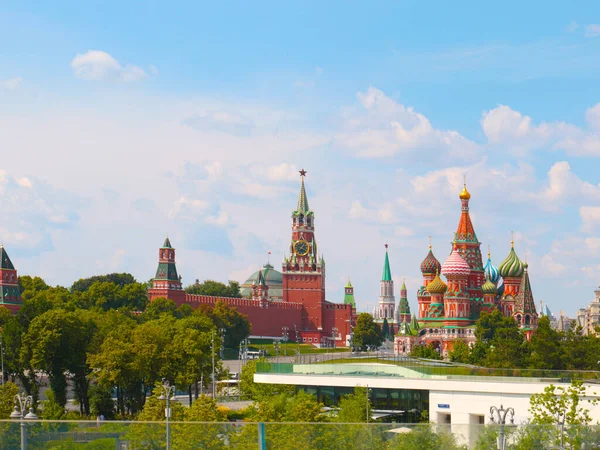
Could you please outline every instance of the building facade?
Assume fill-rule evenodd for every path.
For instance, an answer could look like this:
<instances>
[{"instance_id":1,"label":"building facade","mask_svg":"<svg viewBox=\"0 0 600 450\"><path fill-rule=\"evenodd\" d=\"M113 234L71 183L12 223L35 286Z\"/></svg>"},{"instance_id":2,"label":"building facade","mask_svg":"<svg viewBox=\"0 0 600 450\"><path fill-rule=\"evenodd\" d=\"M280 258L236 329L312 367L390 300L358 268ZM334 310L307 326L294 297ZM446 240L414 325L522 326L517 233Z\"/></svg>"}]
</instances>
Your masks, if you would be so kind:
<instances>
[{"instance_id":1,"label":"building facade","mask_svg":"<svg viewBox=\"0 0 600 450\"><path fill-rule=\"evenodd\" d=\"M588 335L592 335L596 334L596 327L600 326L600 287L594 291L595 297L589 304L587 308L582 308L577 311L577 324L582 327L585 334Z\"/></svg>"},{"instance_id":2,"label":"building facade","mask_svg":"<svg viewBox=\"0 0 600 450\"><path fill-rule=\"evenodd\" d=\"M23 304L21 296L21 290L18 281L18 276L17 271L14 266L3 245L0 245L0 305L5 307L14 313L20 309Z\"/></svg>"},{"instance_id":3,"label":"building facade","mask_svg":"<svg viewBox=\"0 0 600 450\"><path fill-rule=\"evenodd\" d=\"M465 185L459 196L461 204L461 213L457 229L452 242L452 252L442 265L436 257L430 244L429 251L420 266L424 282L417 292L418 308L418 324L404 320L395 339L395 353L405 354L415 345L433 345L443 356L447 356L458 340L475 343L474 324L481 312L490 312L498 308L506 316L513 316L529 340L536 327L538 316L536 310L528 272L528 266L519 259L515 251L513 241L507 258L497 267L492 264L490 252L484 266L479 241L469 214L469 204L471 196Z\"/></svg>"},{"instance_id":4,"label":"building facade","mask_svg":"<svg viewBox=\"0 0 600 450\"><path fill-rule=\"evenodd\" d=\"M352 325L356 315L353 302L335 303L327 301L325 287L326 266L323 256L319 256L315 232L315 213L309 208L304 179L307 171L302 170L300 192L296 207L291 215L291 240L289 248L289 256L284 256L280 278L270 265L264 267L251 277L252 285L246 286L242 285L246 295L239 298L221 298L199 295L186 294L175 266L175 251L168 238L159 250L159 263L152 287L149 291L150 301L160 297L172 299L177 305L187 304L194 307L204 304L213 305L220 301L232 306L241 313L247 315L252 327L250 335L263 337L280 338L283 327L287 327L293 339L297 335L302 342L331 347L347 346L350 339ZM270 295L280 286L280 295ZM353 299L353 289L351 285L345 289L351 289Z\"/></svg>"}]
</instances>

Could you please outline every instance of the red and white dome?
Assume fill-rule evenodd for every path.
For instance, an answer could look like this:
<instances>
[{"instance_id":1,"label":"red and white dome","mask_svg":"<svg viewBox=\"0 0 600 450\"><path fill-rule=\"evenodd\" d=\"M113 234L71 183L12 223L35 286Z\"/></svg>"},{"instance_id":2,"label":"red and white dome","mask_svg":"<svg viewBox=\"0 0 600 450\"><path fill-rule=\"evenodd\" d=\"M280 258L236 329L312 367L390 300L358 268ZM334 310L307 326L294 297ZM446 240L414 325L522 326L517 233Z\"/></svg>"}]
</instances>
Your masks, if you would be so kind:
<instances>
[{"instance_id":1,"label":"red and white dome","mask_svg":"<svg viewBox=\"0 0 600 450\"><path fill-rule=\"evenodd\" d=\"M447 277L468 276L471 270L468 264L462 257L455 248L450 255L442 265L442 274Z\"/></svg>"}]
</instances>

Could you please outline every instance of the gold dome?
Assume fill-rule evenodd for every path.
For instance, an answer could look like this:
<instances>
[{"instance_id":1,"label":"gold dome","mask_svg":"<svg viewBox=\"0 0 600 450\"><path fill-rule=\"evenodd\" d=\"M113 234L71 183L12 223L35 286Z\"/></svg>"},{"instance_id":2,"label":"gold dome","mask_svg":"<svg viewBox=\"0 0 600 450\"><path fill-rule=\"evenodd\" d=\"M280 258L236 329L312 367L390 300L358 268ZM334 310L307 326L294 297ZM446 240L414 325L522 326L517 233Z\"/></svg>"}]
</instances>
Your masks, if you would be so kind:
<instances>
[{"instance_id":1,"label":"gold dome","mask_svg":"<svg viewBox=\"0 0 600 450\"><path fill-rule=\"evenodd\" d=\"M468 191L466 187L466 185L465 183L462 191L461 191L459 196L461 200L467 200L471 198L471 195Z\"/></svg>"}]
</instances>

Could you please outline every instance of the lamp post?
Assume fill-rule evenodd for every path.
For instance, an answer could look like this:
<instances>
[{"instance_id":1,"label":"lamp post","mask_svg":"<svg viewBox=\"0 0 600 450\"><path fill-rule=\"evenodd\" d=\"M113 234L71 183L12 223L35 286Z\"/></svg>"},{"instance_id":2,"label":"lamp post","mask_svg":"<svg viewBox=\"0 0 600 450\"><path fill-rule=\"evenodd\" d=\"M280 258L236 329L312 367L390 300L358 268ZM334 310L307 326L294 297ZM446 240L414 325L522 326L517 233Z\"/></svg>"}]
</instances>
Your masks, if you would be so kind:
<instances>
[{"instance_id":1,"label":"lamp post","mask_svg":"<svg viewBox=\"0 0 600 450\"><path fill-rule=\"evenodd\" d=\"M285 326L283 326L282 329L282 336L284 343L284 355L287 356L287 342L289 337L288 333L289 331L289 327Z\"/></svg>"},{"instance_id":2,"label":"lamp post","mask_svg":"<svg viewBox=\"0 0 600 450\"><path fill-rule=\"evenodd\" d=\"M273 344L276 356L276 363L278 363L278 358L280 347L279 341L274 339Z\"/></svg>"},{"instance_id":3,"label":"lamp post","mask_svg":"<svg viewBox=\"0 0 600 450\"><path fill-rule=\"evenodd\" d=\"M563 410L557 412L557 424L560 428L560 434L561 432L560 441L561 442L560 447L562 449L564 449L564 436L565 416L565 410Z\"/></svg>"},{"instance_id":4,"label":"lamp post","mask_svg":"<svg viewBox=\"0 0 600 450\"><path fill-rule=\"evenodd\" d=\"M297 325L295 323L294 325L295 335L295 339L296 339L298 355L300 355L300 338L299 333L297 329Z\"/></svg>"},{"instance_id":5,"label":"lamp post","mask_svg":"<svg viewBox=\"0 0 600 450\"><path fill-rule=\"evenodd\" d=\"M338 330L336 327L332 327L332 348L336 348L335 341Z\"/></svg>"},{"instance_id":6,"label":"lamp post","mask_svg":"<svg viewBox=\"0 0 600 450\"><path fill-rule=\"evenodd\" d=\"M27 450L27 440L25 420L37 420L38 418L32 409L33 401L32 396L26 396L25 393L15 395L14 399L15 403L14 409L10 416L11 419L20 419L21 443L21 450ZM29 408L29 412L25 415L25 411Z\"/></svg>"},{"instance_id":7,"label":"lamp post","mask_svg":"<svg viewBox=\"0 0 600 450\"><path fill-rule=\"evenodd\" d=\"M511 419L510 417L511 424L514 424L514 409L511 407L504 409L502 404L499 409L493 405L490 409L490 421L495 424L494 413L496 413L500 427L497 445L498 450L505 450L506 448L505 429L506 417L509 412L511 415Z\"/></svg>"},{"instance_id":8,"label":"lamp post","mask_svg":"<svg viewBox=\"0 0 600 450\"><path fill-rule=\"evenodd\" d=\"M369 395L371 391L371 389L366 384L366 423L369 423L369 418L370 420L369 413Z\"/></svg>"},{"instance_id":9,"label":"lamp post","mask_svg":"<svg viewBox=\"0 0 600 450\"><path fill-rule=\"evenodd\" d=\"M166 450L170 450L170 424L171 412L170 402L174 397L175 390L175 386L171 386L168 380L163 380L162 388L164 393L157 399L162 400L166 400L165 419L166 417Z\"/></svg>"}]
</instances>

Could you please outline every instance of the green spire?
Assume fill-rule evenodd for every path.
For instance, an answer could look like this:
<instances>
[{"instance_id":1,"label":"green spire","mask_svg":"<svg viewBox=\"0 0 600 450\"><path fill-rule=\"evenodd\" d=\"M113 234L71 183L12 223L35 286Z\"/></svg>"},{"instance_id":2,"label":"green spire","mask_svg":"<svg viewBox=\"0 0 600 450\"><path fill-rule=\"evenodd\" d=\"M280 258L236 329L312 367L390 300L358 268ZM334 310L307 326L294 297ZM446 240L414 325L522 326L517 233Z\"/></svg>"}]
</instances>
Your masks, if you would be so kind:
<instances>
[{"instance_id":1,"label":"green spire","mask_svg":"<svg viewBox=\"0 0 600 450\"><path fill-rule=\"evenodd\" d=\"M417 318L415 314L413 314L412 318L411 325L413 329L414 330L418 330L420 327Z\"/></svg>"},{"instance_id":2,"label":"green spire","mask_svg":"<svg viewBox=\"0 0 600 450\"><path fill-rule=\"evenodd\" d=\"M298 200L297 208L297 212L302 214L306 214L309 210L309 206L308 204L304 181L304 177L307 171L302 170L300 171L301 177L301 188Z\"/></svg>"},{"instance_id":3,"label":"green spire","mask_svg":"<svg viewBox=\"0 0 600 450\"><path fill-rule=\"evenodd\" d=\"M351 283L350 278L348 278L348 281L345 287L347 288L351 288L353 287Z\"/></svg>"},{"instance_id":4,"label":"green spire","mask_svg":"<svg viewBox=\"0 0 600 450\"><path fill-rule=\"evenodd\" d=\"M354 290L349 278L348 277L348 282L345 288L344 304L351 304L353 308L356 308L354 296Z\"/></svg>"},{"instance_id":5,"label":"green spire","mask_svg":"<svg viewBox=\"0 0 600 450\"><path fill-rule=\"evenodd\" d=\"M172 248L170 241L168 237L169 236L167 236L163 244L162 248Z\"/></svg>"},{"instance_id":6,"label":"green spire","mask_svg":"<svg viewBox=\"0 0 600 450\"><path fill-rule=\"evenodd\" d=\"M15 270L13 265L4 247L0 245L0 269L2 269Z\"/></svg>"},{"instance_id":7,"label":"green spire","mask_svg":"<svg viewBox=\"0 0 600 450\"><path fill-rule=\"evenodd\" d=\"M391 273L388 254L387 250L388 246L386 243L385 248L386 246L386 251L383 270L382 281L392 281Z\"/></svg>"}]
</instances>

